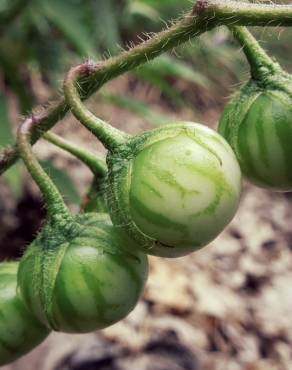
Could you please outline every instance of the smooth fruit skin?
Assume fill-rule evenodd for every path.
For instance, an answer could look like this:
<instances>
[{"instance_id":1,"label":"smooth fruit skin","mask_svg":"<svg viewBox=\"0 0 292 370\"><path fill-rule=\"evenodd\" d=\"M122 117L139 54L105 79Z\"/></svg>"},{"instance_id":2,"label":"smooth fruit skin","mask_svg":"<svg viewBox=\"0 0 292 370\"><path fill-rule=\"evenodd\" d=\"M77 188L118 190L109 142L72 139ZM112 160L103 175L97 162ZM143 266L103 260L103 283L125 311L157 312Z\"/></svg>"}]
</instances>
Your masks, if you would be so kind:
<instances>
[{"instance_id":1,"label":"smooth fruit skin","mask_svg":"<svg viewBox=\"0 0 292 370\"><path fill-rule=\"evenodd\" d=\"M18 262L4 262L0 264L0 366L13 362L23 355L27 353L43 341L49 333L49 330L36 319L27 309L21 299L17 294L16 290L17 282L17 276Z\"/></svg>"},{"instance_id":2,"label":"smooth fruit skin","mask_svg":"<svg viewBox=\"0 0 292 370\"><path fill-rule=\"evenodd\" d=\"M121 248L123 244L129 241L121 237L113 226L107 214L88 213L76 217L75 224L65 237L60 236L54 231L47 229L42 234L29 248L20 264L18 279L20 290L26 304L42 322L53 330L71 333L84 333L107 327L124 318L135 306L143 290L148 272L148 264L147 257L141 253L132 253L124 252ZM53 235L57 240L49 239Z\"/></svg>"},{"instance_id":3,"label":"smooth fruit skin","mask_svg":"<svg viewBox=\"0 0 292 370\"><path fill-rule=\"evenodd\" d=\"M241 172L235 156L230 146L219 134L203 125L185 122L166 126L146 133L133 139L129 144L127 150L114 153L108 158L109 172L108 202L110 214L114 224L118 226L128 235L138 242L144 251L149 254L166 257L179 257L192 252L206 245L218 235L232 219L238 207L241 188Z\"/></svg>"},{"instance_id":4,"label":"smooth fruit skin","mask_svg":"<svg viewBox=\"0 0 292 370\"><path fill-rule=\"evenodd\" d=\"M256 82L252 80L245 85L226 108L221 118L219 126L219 131L230 144L235 152L241 167L243 173L248 180L261 187L276 191L292 191L292 95L288 94L289 82L285 86L286 90L269 86L261 86Z\"/></svg>"}]
</instances>

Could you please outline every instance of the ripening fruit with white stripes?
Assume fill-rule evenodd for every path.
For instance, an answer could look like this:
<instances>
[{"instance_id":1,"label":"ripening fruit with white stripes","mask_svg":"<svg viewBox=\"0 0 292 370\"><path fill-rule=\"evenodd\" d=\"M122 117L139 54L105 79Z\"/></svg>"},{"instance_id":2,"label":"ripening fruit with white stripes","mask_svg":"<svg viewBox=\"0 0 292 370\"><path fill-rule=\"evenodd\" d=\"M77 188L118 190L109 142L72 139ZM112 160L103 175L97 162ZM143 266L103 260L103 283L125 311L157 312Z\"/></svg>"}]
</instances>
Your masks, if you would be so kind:
<instances>
[{"instance_id":1,"label":"ripening fruit with white stripes","mask_svg":"<svg viewBox=\"0 0 292 370\"><path fill-rule=\"evenodd\" d=\"M25 306L22 300L17 293L17 278L18 262L2 262L0 265L0 367L14 361L31 350L45 339L49 333L49 331Z\"/></svg>"},{"instance_id":2,"label":"ripening fruit with white stripes","mask_svg":"<svg viewBox=\"0 0 292 370\"><path fill-rule=\"evenodd\" d=\"M284 91L273 87L263 89L254 81L252 80L244 86L240 92L226 108L220 121L219 131L227 140L235 151L244 175L252 182L261 187L279 191L292 191L292 94L288 94Z\"/></svg>"},{"instance_id":3,"label":"ripening fruit with white stripes","mask_svg":"<svg viewBox=\"0 0 292 370\"><path fill-rule=\"evenodd\" d=\"M281 68L279 64L273 61L261 47L257 41L245 27L234 27L233 32L241 45L250 65L251 71L251 78L237 93L225 109L219 122L219 131L229 143L235 152L243 173L248 180L261 187L276 191L292 191L292 77Z\"/></svg>"},{"instance_id":4,"label":"ripening fruit with white stripes","mask_svg":"<svg viewBox=\"0 0 292 370\"><path fill-rule=\"evenodd\" d=\"M223 230L233 217L238 207L241 189L241 172L236 158L233 151L227 142L216 132L200 124L185 122L161 127L130 139L116 150L109 153L107 160L109 171L108 201L109 211L114 224L126 234L136 241L145 252L149 254L166 257L179 257L192 252L208 244Z\"/></svg>"},{"instance_id":5,"label":"ripening fruit with white stripes","mask_svg":"<svg viewBox=\"0 0 292 370\"><path fill-rule=\"evenodd\" d=\"M283 81L284 87L282 90L280 86L269 85L263 86L254 80L250 80L240 91L226 108L221 118L219 126L219 131L231 145L235 152L241 167L242 171L246 178L258 186L277 191L292 191L292 78Z\"/></svg>"},{"instance_id":6,"label":"ripening fruit with white stripes","mask_svg":"<svg viewBox=\"0 0 292 370\"><path fill-rule=\"evenodd\" d=\"M124 243L134 243L119 235L118 231L114 228L107 214L90 213L76 216L66 232L63 226L59 232L48 223L44 228L39 236L27 250L20 264L18 276L18 283L23 299L27 306L38 318L52 330L73 333L84 333L107 327L124 318L135 307L144 287L148 272L148 263L146 255L138 252L123 252ZM138 249L132 246L132 250Z\"/></svg>"}]
</instances>

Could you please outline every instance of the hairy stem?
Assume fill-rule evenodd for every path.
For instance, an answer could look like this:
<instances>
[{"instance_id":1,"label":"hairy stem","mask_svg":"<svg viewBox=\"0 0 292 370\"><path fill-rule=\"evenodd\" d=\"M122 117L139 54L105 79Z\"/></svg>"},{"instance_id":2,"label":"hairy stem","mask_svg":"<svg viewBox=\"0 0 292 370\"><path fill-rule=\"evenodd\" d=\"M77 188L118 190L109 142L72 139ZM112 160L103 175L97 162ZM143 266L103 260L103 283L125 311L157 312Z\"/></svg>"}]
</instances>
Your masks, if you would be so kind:
<instances>
[{"instance_id":1,"label":"hairy stem","mask_svg":"<svg viewBox=\"0 0 292 370\"><path fill-rule=\"evenodd\" d=\"M263 73L276 73L282 70L281 69L280 65L272 60L254 37L245 27L236 26L232 27L233 26L229 27L232 32L234 36L242 47L245 55L250 65L251 73L252 78L256 79L260 79Z\"/></svg>"},{"instance_id":2,"label":"hairy stem","mask_svg":"<svg viewBox=\"0 0 292 370\"><path fill-rule=\"evenodd\" d=\"M72 68L67 75L64 82L64 92L67 102L70 106L72 112L78 120L98 138L105 146L109 150L113 150L117 146L121 144L126 141L129 135L128 135L106 123L90 112L82 102L78 89L78 81L80 77L84 76L84 68L88 69L92 68L92 72L98 69L98 65L88 63L88 65L82 65Z\"/></svg>"},{"instance_id":3,"label":"hairy stem","mask_svg":"<svg viewBox=\"0 0 292 370\"><path fill-rule=\"evenodd\" d=\"M45 200L48 213L48 219L52 221L60 219L60 216L70 218L69 210L65 204L63 199L60 193L50 178L39 163L32 150L32 147L30 143L32 130L35 123L31 120L25 122L19 127L17 137L17 141L19 152L26 166L32 177L35 181L39 187L43 195Z\"/></svg>"},{"instance_id":4,"label":"hairy stem","mask_svg":"<svg viewBox=\"0 0 292 370\"><path fill-rule=\"evenodd\" d=\"M107 212L107 207L105 198L104 193L104 184L107 174L107 169L105 161L97 157L92 153L70 142L51 132L48 132L44 134L43 138L60 148L70 153L82 161L86 165L90 168L94 176L90 186L87 193L82 202L81 207L81 211L86 212Z\"/></svg>"},{"instance_id":5,"label":"hairy stem","mask_svg":"<svg viewBox=\"0 0 292 370\"><path fill-rule=\"evenodd\" d=\"M139 45L124 53L119 56L98 64L93 68L84 67L84 74L78 81L80 95L82 100L87 98L108 81L158 56L162 53L170 50L196 36L219 25L264 26L292 26L292 5L286 5L257 4L238 1L215 0L197 0L192 12L181 20L168 29L156 35ZM38 123L35 127L31 137L32 143L36 142L43 133L53 127L68 111L68 107L63 97L60 101L46 109L42 113L35 115ZM9 146L0 152L0 174L10 167L18 158L17 146ZM30 122L32 118L27 118L26 121Z\"/></svg>"},{"instance_id":6,"label":"hairy stem","mask_svg":"<svg viewBox=\"0 0 292 370\"><path fill-rule=\"evenodd\" d=\"M107 172L107 168L104 160L101 159L89 151L69 141L64 139L58 135L51 132L48 132L44 134L43 138L60 148L70 153L74 156L81 160L84 164L88 166L94 175L102 178L106 176Z\"/></svg>"},{"instance_id":7,"label":"hairy stem","mask_svg":"<svg viewBox=\"0 0 292 370\"><path fill-rule=\"evenodd\" d=\"M93 115L82 103L82 99L86 98L85 90L82 85L82 78L86 74L88 79L94 83L94 90L98 89L108 81L150 60L201 33L205 30L206 26L205 22L201 22L199 17L194 16L188 16L167 30L124 53L103 63L95 63L89 62L85 64L72 68L67 75L64 82L64 91L66 99L73 113L79 121L98 137L109 150L113 149L118 145L124 142L128 136L122 132L113 128Z\"/></svg>"},{"instance_id":8,"label":"hairy stem","mask_svg":"<svg viewBox=\"0 0 292 370\"><path fill-rule=\"evenodd\" d=\"M258 3L254 3L247 1L210 0L206 0L204 10L205 17L216 17L217 24L226 25L257 26L292 26L292 5L280 5L271 3L267 4L259 2Z\"/></svg>"}]
</instances>

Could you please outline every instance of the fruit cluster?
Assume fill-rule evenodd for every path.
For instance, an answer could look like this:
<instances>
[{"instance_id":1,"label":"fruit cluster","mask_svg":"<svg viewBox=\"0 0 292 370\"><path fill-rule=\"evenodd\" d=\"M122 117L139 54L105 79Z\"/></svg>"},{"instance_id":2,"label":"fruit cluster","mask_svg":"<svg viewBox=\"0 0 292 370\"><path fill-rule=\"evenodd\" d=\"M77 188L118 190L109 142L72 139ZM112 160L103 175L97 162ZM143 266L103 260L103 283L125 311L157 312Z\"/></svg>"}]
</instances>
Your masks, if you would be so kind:
<instances>
[{"instance_id":1,"label":"fruit cluster","mask_svg":"<svg viewBox=\"0 0 292 370\"><path fill-rule=\"evenodd\" d=\"M241 190L241 170L246 178L261 186L276 190L292 190L292 78L266 55L247 30L237 27L232 31L243 46L251 66L251 79L239 92L225 110L220 121L219 133L197 123L181 122L169 125L132 137L113 128L90 113L83 104L78 94L78 75L69 74L64 85L66 100L76 117L101 140L108 150L106 164L91 153L51 133L45 134L45 139L76 156L89 166L95 176L81 213L77 215L71 214L54 184L38 162L32 151L30 142L33 123L26 121L18 130L18 150L27 168L43 194L48 212L46 224L35 240L28 248L19 263L1 263L0 268L0 365L10 362L27 352L43 340L51 330L73 333L83 333L104 328L124 318L135 306L143 291L148 273L148 255L172 258L184 256L201 248L214 240L233 218L239 205Z\"/></svg>"}]
</instances>

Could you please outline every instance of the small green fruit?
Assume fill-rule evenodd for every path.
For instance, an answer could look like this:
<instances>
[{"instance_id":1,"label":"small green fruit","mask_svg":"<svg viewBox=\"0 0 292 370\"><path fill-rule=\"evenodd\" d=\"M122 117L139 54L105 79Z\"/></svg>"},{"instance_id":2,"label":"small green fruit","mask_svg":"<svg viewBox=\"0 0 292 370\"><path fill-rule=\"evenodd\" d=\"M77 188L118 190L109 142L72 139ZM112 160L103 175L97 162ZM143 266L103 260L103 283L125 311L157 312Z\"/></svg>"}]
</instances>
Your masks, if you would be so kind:
<instances>
[{"instance_id":1,"label":"small green fruit","mask_svg":"<svg viewBox=\"0 0 292 370\"><path fill-rule=\"evenodd\" d=\"M147 258L144 254L136 252L129 253L122 250L124 243L132 243L121 236L112 225L109 216L105 214L90 213L76 216L73 223L67 227L63 224L59 224L61 233L48 224L39 236L28 249L20 265L18 279L20 290L27 307L45 324L53 330L71 333L84 333L107 327L124 318L135 306L143 290L148 271L148 265Z\"/></svg>"},{"instance_id":2,"label":"small green fruit","mask_svg":"<svg viewBox=\"0 0 292 370\"><path fill-rule=\"evenodd\" d=\"M204 246L213 240L223 230L233 217L237 209L239 201L241 188L241 174L235 155L226 141L214 131L202 125L193 123L179 123L172 125L168 125L133 138L116 150L109 153L107 160L109 169L108 204L113 223L138 243L146 253L166 257L176 257L188 254Z\"/></svg>"},{"instance_id":3,"label":"small green fruit","mask_svg":"<svg viewBox=\"0 0 292 370\"><path fill-rule=\"evenodd\" d=\"M244 175L248 180L261 187L276 191L292 191L292 78L285 73L278 73L274 75L270 74L261 80L251 80L243 87L226 108L221 118L219 126L219 131L229 143L235 152Z\"/></svg>"},{"instance_id":4,"label":"small green fruit","mask_svg":"<svg viewBox=\"0 0 292 370\"><path fill-rule=\"evenodd\" d=\"M49 330L34 317L31 312L28 311L20 297L17 294L16 288L17 284L17 276L18 262L4 262L0 264L0 366L7 364L16 360L23 355L27 353L43 341L49 333Z\"/></svg>"}]
</instances>

